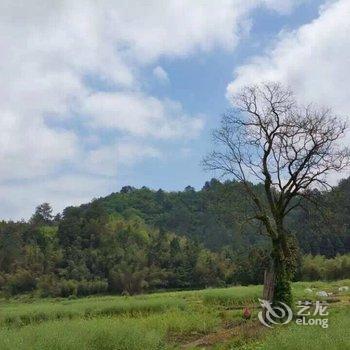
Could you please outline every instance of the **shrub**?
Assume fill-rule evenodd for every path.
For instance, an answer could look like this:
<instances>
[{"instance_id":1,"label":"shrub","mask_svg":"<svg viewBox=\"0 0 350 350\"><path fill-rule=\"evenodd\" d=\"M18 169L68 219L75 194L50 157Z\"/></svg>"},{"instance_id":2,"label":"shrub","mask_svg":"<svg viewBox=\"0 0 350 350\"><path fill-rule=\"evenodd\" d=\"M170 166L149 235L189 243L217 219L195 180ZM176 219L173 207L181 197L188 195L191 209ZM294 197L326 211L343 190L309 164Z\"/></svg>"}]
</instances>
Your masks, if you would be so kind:
<instances>
[{"instance_id":1,"label":"shrub","mask_svg":"<svg viewBox=\"0 0 350 350\"><path fill-rule=\"evenodd\" d=\"M88 281L85 280L78 282L77 289L77 295L80 296L84 296L96 294L101 294L107 292L108 288L108 282L105 280L96 280Z\"/></svg>"},{"instance_id":2,"label":"shrub","mask_svg":"<svg viewBox=\"0 0 350 350\"><path fill-rule=\"evenodd\" d=\"M63 297L76 296L77 294L78 282L74 280L60 280L59 285L58 283L60 290L60 296Z\"/></svg>"},{"instance_id":3,"label":"shrub","mask_svg":"<svg viewBox=\"0 0 350 350\"><path fill-rule=\"evenodd\" d=\"M338 254L335 258L327 259L323 256L318 255L314 256L308 255L304 257L302 261L301 274L301 279L306 280L312 281L319 280L332 280L345 279L350 278L350 254L342 256Z\"/></svg>"},{"instance_id":4,"label":"shrub","mask_svg":"<svg viewBox=\"0 0 350 350\"><path fill-rule=\"evenodd\" d=\"M0 274L0 290L2 290L6 284L6 280L4 276Z\"/></svg>"},{"instance_id":5,"label":"shrub","mask_svg":"<svg viewBox=\"0 0 350 350\"><path fill-rule=\"evenodd\" d=\"M12 295L13 295L25 292L32 291L36 286L36 280L29 271L23 269L19 269L17 272L9 277L6 288L8 293Z\"/></svg>"},{"instance_id":6,"label":"shrub","mask_svg":"<svg viewBox=\"0 0 350 350\"><path fill-rule=\"evenodd\" d=\"M40 278L40 279L37 286L38 287L39 295L42 297L49 297L49 296L53 297L57 297L61 296L61 291L58 280L57 279L54 275L45 275Z\"/></svg>"},{"instance_id":7,"label":"shrub","mask_svg":"<svg viewBox=\"0 0 350 350\"><path fill-rule=\"evenodd\" d=\"M132 269L122 265L119 269L111 270L109 278L109 287L110 291L120 293L124 293L126 292L131 295L140 293L144 291L148 287L148 283L146 279L148 275L148 269L146 268L134 271Z\"/></svg>"}]
</instances>

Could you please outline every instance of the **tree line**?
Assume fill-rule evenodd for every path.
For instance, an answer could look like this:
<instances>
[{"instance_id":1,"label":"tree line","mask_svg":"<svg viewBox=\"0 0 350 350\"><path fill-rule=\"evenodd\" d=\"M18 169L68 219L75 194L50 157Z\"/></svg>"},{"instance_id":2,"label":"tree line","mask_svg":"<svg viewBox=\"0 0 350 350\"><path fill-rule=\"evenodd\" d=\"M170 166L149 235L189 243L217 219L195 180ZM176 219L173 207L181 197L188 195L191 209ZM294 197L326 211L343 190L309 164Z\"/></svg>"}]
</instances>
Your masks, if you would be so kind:
<instances>
[{"instance_id":1,"label":"tree line","mask_svg":"<svg viewBox=\"0 0 350 350\"><path fill-rule=\"evenodd\" d=\"M29 221L0 222L0 290L5 296L29 292L44 296L78 296L105 293L134 294L153 290L199 288L237 284L251 284L262 283L263 273L269 263L269 241L261 234L259 226L245 223L241 215L250 211L249 206L243 195L242 184L234 181L221 182L213 178L198 191L189 186L178 192L153 191L145 187L138 189L129 186L123 187L121 191L78 207L68 207L60 214L53 216L51 205L44 203L38 207ZM326 218L310 205L298 210L288 218L288 224L299 247L297 255L296 278L316 279L349 278L348 260L327 260L350 251L349 237L350 179L342 181L333 191L318 194L320 203L325 207ZM306 254L322 254L324 258L302 258ZM315 270L321 260L328 267ZM255 185L258 192L260 185Z\"/></svg>"}]
</instances>

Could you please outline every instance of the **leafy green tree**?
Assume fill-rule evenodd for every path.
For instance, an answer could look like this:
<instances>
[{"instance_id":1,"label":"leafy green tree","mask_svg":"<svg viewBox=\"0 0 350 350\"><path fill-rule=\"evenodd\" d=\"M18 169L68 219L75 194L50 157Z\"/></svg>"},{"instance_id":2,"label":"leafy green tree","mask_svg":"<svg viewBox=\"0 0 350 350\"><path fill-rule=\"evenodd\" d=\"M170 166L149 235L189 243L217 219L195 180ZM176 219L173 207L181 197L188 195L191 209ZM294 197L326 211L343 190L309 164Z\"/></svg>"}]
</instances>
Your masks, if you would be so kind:
<instances>
[{"instance_id":1,"label":"leafy green tree","mask_svg":"<svg viewBox=\"0 0 350 350\"><path fill-rule=\"evenodd\" d=\"M31 223L38 225L49 225L53 222L52 208L49 203L45 202L36 207L35 213L33 215L31 219Z\"/></svg>"}]
</instances>

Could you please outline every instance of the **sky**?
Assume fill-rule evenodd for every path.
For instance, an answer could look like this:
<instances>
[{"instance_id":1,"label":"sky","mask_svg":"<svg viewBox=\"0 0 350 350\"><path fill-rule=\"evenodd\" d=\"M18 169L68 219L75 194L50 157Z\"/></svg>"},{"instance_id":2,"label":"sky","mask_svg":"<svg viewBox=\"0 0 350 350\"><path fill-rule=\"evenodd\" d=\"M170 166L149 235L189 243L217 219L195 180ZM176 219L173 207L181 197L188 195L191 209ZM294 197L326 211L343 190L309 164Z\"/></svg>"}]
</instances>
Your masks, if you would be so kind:
<instances>
[{"instance_id":1,"label":"sky","mask_svg":"<svg viewBox=\"0 0 350 350\"><path fill-rule=\"evenodd\" d=\"M279 81L291 87L303 103L311 102L331 107L340 116L350 115L349 83L350 79L350 0L166 0L113 0L33 0L23 1L1 0L0 8L0 218L5 219L28 219L38 204L48 201L57 213L69 205L77 205L119 190L125 185L177 191L191 185L200 190L205 181L216 175L202 171L201 160L211 147L211 130L217 126L221 116L231 105L232 95L243 86L261 81Z\"/></svg>"}]
</instances>

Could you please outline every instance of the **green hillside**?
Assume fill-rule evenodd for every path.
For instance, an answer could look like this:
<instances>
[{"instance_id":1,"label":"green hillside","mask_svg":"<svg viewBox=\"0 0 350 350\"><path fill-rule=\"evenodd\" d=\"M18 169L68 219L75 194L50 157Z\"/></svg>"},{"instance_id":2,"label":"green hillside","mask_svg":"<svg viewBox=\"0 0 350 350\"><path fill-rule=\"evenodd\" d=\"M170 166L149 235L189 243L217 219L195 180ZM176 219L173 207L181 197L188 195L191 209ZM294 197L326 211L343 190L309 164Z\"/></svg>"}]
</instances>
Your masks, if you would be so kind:
<instances>
[{"instance_id":1,"label":"green hillside","mask_svg":"<svg viewBox=\"0 0 350 350\"><path fill-rule=\"evenodd\" d=\"M134 294L154 290L199 288L237 284L245 285L262 283L263 274L269 263L269 245L261 228L244 220L250 212L250 204L240 183L212 180L197 192L191 186L179 192L154 191L146 188L136 189L126 186L119 192L77 207L67 207L62 214L53 218L51 207L46 203L39 205L29 222L0 222L0 292L4 295L32 293L42 296L80 296L105 293ZM329 279L350 278L350 260L347 254L350 250L349 213L350 180L345 180L332 191L325 193L314 192L314 197L319 205L318 209L309 202L288 218L288 228L297 252L295 280L306 279ZM325 256L313 258L305 254Z\"/></svg>"}]
</instances>

